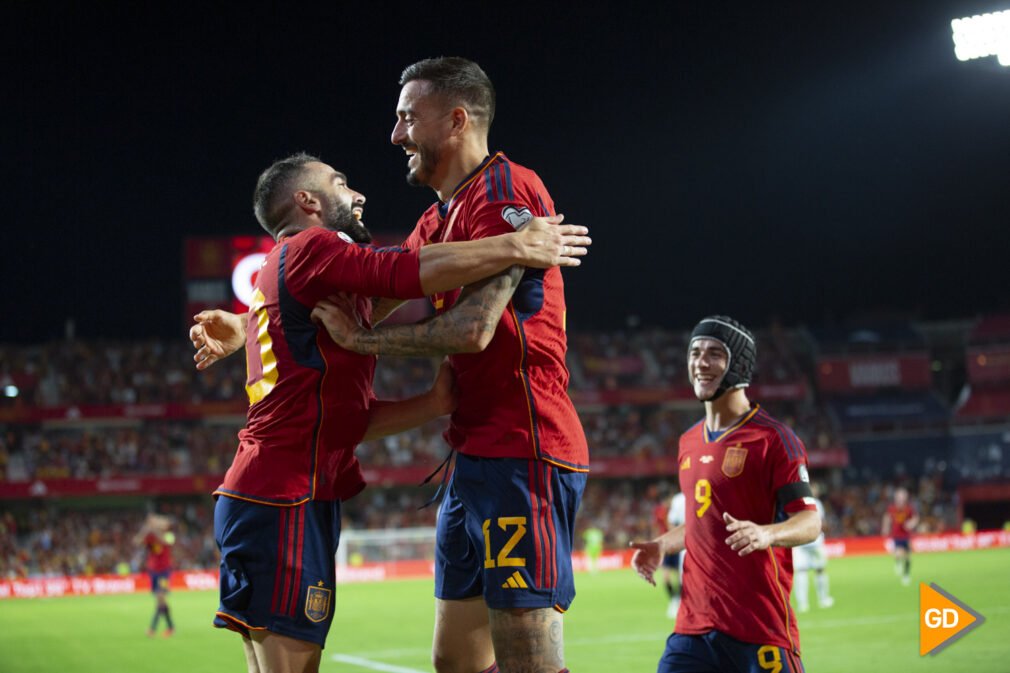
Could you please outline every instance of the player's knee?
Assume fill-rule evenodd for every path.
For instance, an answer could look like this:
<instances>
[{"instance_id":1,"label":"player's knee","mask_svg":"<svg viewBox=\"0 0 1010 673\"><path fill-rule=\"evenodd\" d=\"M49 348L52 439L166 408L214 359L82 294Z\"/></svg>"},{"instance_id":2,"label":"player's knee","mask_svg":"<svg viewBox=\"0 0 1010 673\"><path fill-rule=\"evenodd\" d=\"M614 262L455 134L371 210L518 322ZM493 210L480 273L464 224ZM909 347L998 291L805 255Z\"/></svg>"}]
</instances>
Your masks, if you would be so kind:
<instances>
[{"instance_id":1,"label":"player's knee","mask_svg":"<svg viewBox=\"0 0 1010 673\"><path fill-rule=\"evenodd\" d=\"M446 656L440 652L433 650L431 658L431 664L436 673L450 673L453 671L451 658Z\"/></svg>"},{"instance_id":2,"label":"player's knee","mask_svg":"<svg viewBox=\"0 0 1010 673\"><path fill-rule=\"evenodd\" d=\"M442 650L433 650L431 661L433 667L436 673L474 673L479 670L477 667L479 665L460 656L458 654Z\"/></svg>"}]
</instances>

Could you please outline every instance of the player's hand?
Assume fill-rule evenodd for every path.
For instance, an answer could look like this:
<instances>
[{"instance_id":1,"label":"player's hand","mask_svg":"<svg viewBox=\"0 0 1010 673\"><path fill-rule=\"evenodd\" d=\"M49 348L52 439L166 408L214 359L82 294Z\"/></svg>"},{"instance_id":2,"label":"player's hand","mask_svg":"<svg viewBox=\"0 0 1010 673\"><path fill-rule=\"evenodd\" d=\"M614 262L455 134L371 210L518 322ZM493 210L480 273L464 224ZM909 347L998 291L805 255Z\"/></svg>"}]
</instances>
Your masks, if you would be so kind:
<instances>
[{"instance_id":1,"label":"player's hand","mask_svg":"<svg viewBox=\"0 0 1010 673\"><path fill-rule=\"evenodd\" d=\"M658 568L662 560L662 552L660 545L657 541L637 542L633 541L629 543L629 547L636 550L632 558L631 563L632 567L639 576L644 580L654 586L656 585L654 574Z\"/></svg>"},{"instance_id":2,"label":"player's hand","mask_svg":"<svg viewBox=\"0 0 1010 673\"><path fill-rule=\"evenodd\" d=\"M310 315L314 322L321 323L336 344L348 350L353 350L352 346L356 335L365 331L358 315L353 301L349 295L342 293L329 297L317 303Z\"/></svg>"},{"instance_id":3,"label":"player's hand","mask_svg":"<svg viewBox=\"0 0 1010 673\"><path fill-rule=\"evenodd\" d=\"M766 549L772 545L773 540L772 536L765 527L750 521L737 520L728 513L724 513L723 517L727 531L733 534L724 541L734 550L738 552L739 556L745 556L755 551Z\"/></svg>"},{"instance_id":4,"label":"player's hand","mask_svg":"<svg viewBox=\"0 0 1010 673\"><path fill-rule=\"evenodd\" d=\"M246 314L236 314L216 309L202 311L193 317L195 324L191 326L189 333L192 344L197 350L194 358L197 370L202 370L242 348L246 339L245 322Z\"/></svg>"},{"instance_id":5,"label":"player's hand","mask_svg":"<svg viewBox=\"0 0 1010 673\"><path fill-rule=\"evenodd\" d=\"M459 401L459 392L456 383L454 371L450 362L447 358L442 361L430 392L438 415L447 415L455 411Z\"/></svg>"},{"instance_id":6,"label":"player's hand","mask_svg":"<svg viewBox=\"0 0 1010 673\"><path fill-rule=\"evenodd\" d=\"M536 268L548 268L556 266L578 266L582 263L579 258L586 255L593 240L588 236L588 228L581 226L562 223L564 216L559 214L551 217L535 217L518 230L515 235L520 247L521 265Z\"/></svg>"}]
</instances>

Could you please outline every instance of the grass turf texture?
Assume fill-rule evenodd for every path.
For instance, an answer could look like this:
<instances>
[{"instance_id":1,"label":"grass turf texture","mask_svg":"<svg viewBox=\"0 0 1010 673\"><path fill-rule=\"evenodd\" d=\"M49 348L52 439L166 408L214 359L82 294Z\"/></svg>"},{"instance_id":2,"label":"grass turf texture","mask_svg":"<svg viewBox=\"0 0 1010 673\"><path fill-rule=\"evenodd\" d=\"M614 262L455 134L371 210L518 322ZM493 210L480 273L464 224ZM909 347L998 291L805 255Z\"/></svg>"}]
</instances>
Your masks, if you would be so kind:
<instances>
[{"instance_id":1,"label":"grass turf texture","mask_svg":"<svg viewBox=\"0 0 1010 673\"><path fill-rule=\"evenodd\" d=\"M893 561L883 556L833 560L828 567L836 606L799 616L804 662L810 673L862 671L971 671L975 673L1006 673L1010 666L1010 550L978 551L913 555L913 585L902 586L893 571ZM209 627L216 600L214 592L178 592L169 596L177 631L171 639L144 635L153 611L153 597L145 594L0 601L0 673L74 671L80 673L156 672L210 673L241 672L246 669L238 635ZM576 673L653 672L673 622L665 618L665 592L642 583L629 570L577 576L578 597L565 619L567 665ZM432 670L428 662L433 616L430 580L340 586L337 593L336 616L323 657L322 671L407 673ZM918 581L935 582L986 616L987 623L934 657L918 657Z\"/></svg>"}]
</instances>

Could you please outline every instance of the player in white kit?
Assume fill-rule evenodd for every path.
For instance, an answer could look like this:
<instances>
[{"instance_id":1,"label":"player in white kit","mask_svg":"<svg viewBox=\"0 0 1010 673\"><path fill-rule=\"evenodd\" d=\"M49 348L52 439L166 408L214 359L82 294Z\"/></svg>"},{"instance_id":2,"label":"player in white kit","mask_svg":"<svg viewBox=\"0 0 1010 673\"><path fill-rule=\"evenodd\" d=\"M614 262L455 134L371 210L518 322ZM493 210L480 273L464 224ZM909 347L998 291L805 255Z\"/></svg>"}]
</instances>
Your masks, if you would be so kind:
<instances>
[{"instance_id":1,"label":"player in white kit","mask_svg":"<svg viewBox=\"0 0 1010 673\"><path fill-rule=\"evenodd\" d=\"M676 618L680 603L680 596L684 556L687 550L683 550L676 554L671 554L664 557L662 565L664 582L667 587L673 587L671 576L675 570L677 574L676 590L670 592L670 601L667 613L667 618ZM667 516L667 522L670 529L685 523L685 496L681 491L673 495Z\"/></svg>"},{"instance_id":2,"label":"player in white kit","mask_svg":"<svg viewBox=\"0 0 1010 673\"><path fill-rule=\"evenodd\" d=\"M806 612L810 609L809 600L809 571L814 570L814 581L819 607L828 609L835 603L829 592L829 580L826 570L827 558L825 548L825 537L823 531L813 542L793 548L794 582L793 588L798 612ZM822 503L819 498L814 498L814 502L822 521L824 521L825 511ZM815 494L820 490L815 488Z\"/></svg>"}]
</instances>

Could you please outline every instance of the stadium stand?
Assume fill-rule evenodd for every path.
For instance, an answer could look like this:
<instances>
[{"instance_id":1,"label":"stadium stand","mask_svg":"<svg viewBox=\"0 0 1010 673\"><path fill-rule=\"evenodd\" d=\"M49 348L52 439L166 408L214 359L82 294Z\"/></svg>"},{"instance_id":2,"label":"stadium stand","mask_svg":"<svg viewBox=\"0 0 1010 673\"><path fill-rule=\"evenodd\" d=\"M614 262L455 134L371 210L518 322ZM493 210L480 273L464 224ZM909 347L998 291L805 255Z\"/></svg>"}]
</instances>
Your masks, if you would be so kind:
<instances>
[{"instance_id":1,"label":"stadium stand","mask_svg":"<svg viewBox=\"0 0 1010 673\"><path fill-rule=\"evenodd\" d=\"M5 500L0 528L0 577L115 572L135 563L135 550L124 544L147 510L167 511L179 524L178 567L216 567L209 494L232 459L237 431L244 424L244 362L232 357L202 375L193 370L188 342L113 343L69 340L31 347L0 346L0 499ZM900 323L811 332L774 325L758 333L760 358L750 396L797 430L809 450L813 478L825 485L828 536L878 535L880 517L894 487L908 487L922 514L921 532L957 530L966 516L999 527L999 506L1010 499L1000 485L1010 481L1010 317L998 316L940 328ZM649 535L654 505L668 499L675 487L678 436L702 416L688 386L684 364L687 332L644 328L601 333L575 333L570 339L571 390L590 442L594 476L588 486L578 525L604 529L608 548L622 548L630 538ZM346 525L357 530L433 526L436 507L421 508L436 487L415 487L446 455L442 421L390 439L363 443L357 451L372 486L344 508ZM398 398L424 391L435 374L432 361L381 359L374 386L378 397ZM944 332L945 351L938 355L936 333Z\"/></svg>"}]
</instances>

